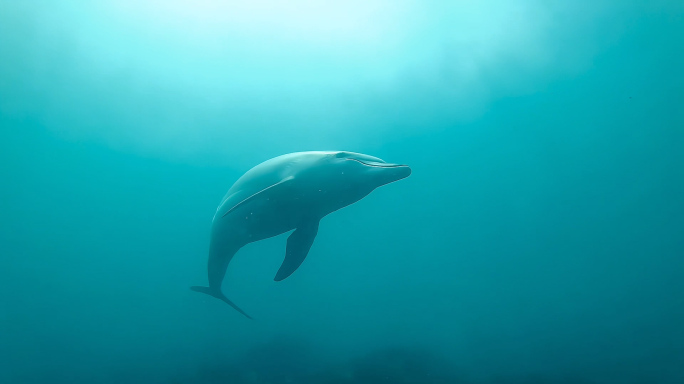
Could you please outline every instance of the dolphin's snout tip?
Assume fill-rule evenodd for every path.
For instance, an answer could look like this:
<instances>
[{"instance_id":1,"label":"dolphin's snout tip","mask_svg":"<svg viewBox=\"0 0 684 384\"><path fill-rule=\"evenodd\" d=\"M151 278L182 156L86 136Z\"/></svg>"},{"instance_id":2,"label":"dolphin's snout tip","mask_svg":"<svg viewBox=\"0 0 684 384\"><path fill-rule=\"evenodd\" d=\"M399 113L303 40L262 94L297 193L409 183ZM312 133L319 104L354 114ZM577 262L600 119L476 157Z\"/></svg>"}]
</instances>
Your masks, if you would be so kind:
<instances>
[{"instance_id":1,"label":"dolphin's snout tip","mask_svg":"<svg viewBox=\"0 0 684 384\"><path fill-rule=\"evenodd\" d=\"M400 178L405 178L411 175L412 171L410 167L407 165L401 165L403 166L399 167L400 172L399 173Z\"/></svg>"}]
</instances>

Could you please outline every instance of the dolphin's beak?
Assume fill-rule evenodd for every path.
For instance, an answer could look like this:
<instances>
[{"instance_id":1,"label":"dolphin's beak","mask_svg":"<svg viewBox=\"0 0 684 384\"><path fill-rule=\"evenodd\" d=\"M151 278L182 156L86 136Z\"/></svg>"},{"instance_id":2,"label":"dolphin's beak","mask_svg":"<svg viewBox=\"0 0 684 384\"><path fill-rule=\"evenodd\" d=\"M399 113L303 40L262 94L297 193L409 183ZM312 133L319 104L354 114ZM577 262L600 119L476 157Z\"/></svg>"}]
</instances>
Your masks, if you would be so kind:
<instances>
[{"instance_id":1,"label":"dolphin's beak","mask_svg":"<svg viewBox=\"0 0 684 384\"><path fill-rule=\"evenodd\" d=\"M385 163L381 162L367 161L363 161L355 159L351 159L353 160L361 163L368 166L382 168L393 168L404 167L408 167L408 165L398 164Z\"/></svg>"},{"instance_id":2,"label":"dolphin's beak","mask_svg":"<svg viewBox=\"0 0 684 384\"><path fill-rule=\"evenodd\" d=\"M408 165L394 164L389 164L385 163L377 166L373 166L374 168L378 168L379 174L380 185L384 185L390 183L403 179L407 177L412 173L411 169Z\"/></svg>"},{"instance_id":3,"label":"dolphin's beak","mask_svg":"<svg viewBox=\"0 0 684 384\"><path fill-rule=\"evenodd\" d=\"M350 158L349 160L355 161L369 167L376 168L378 172L373 174L383 175L378 178L380 182L379 185L383 185L408 177L412 171L408 165L387 163L380 161L363 160Z\"/></svg>"},{"instance_id":4,"label":"dolphin's beak","mask_svg":"<svg viewBox=\"0 0 684 384\"><path fill-rule=\"evenodd\" d=\"M398 168L397 171L398 171L398 175L401 176L400 179L406 178L406 177L410 176L412 172L411 168L407 165L394 165L396 166L392 168Z\"/></svg>"}]
</instances>

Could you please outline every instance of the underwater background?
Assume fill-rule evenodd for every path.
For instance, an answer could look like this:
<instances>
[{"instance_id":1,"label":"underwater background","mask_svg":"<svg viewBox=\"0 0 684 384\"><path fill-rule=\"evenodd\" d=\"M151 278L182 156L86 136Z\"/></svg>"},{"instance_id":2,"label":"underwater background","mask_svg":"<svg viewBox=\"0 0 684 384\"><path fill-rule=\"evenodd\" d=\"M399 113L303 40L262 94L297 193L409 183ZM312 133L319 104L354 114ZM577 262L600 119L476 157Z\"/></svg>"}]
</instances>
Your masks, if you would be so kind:
<instances>
[{"instance_id":1,"label":"underwater background","mask_svg":"<svg viewBox=\"0 0 684 384\"><path fill-rule=\"evenodd\" d=\"M0 383L684 383L684 2L678 0L510 1L269 1L169 0L37 1L0 0ZM205 285L211 218L228 187L252 166L280 154L307 150L349 150L412 166L412 174L323 219L309 257L293 275L280 283L272 280L284 256L287 234L245 246L230 263L223 291L256 320L250 321L219 300L190 291L190 285Z\"/></svg>"}]
</instances>

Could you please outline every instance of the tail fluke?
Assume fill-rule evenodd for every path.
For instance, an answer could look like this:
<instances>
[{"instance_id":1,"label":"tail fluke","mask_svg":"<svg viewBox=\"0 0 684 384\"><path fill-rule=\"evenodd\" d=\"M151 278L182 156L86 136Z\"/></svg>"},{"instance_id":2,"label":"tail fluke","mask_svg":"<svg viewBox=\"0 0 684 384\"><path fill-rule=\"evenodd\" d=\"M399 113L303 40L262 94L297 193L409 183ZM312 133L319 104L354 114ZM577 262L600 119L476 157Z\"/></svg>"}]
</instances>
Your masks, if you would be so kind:
<instances>
[{"instance_id":1,"label":"tail fluke","mask_svg":"<svg viewBox=\"0 0 684 384\"><path fill-rule=\"evenodd\" d=\"M254 319L247 314L231 301L222 293L219 290L218 292L208 287L196 286L192 286L190 289L197 292L204 293L211 296L221 300L228 304L240 313L250 319Z\"/></svg>"}]
</instances>

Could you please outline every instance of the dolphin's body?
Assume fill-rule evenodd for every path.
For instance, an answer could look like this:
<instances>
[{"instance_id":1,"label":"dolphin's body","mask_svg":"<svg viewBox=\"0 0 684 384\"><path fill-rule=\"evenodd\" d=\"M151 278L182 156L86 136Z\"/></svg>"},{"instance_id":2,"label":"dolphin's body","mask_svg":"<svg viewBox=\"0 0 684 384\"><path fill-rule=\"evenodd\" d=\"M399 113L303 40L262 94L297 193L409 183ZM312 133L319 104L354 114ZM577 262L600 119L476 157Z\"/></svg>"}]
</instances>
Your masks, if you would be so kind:
<instances>
[{"instance_id":1,"label":"dolphin's body","mask_svg":"<svg viewBox=\"0 0 684 384\"><path fill-rule=\"evenodd\" d=\"M389 164L378 158L362 154L340 151L330 152L317 151L286 154L266 161L252 168L236 181L221 202L213 218L208 265L209 287L193 286L192 290L205 293L222 300L247 317L252 318L229 300L220 290L228 264L236 252L246 244L278 235L294 229L288 239L285 259L275 277L275 281L280 281L291 275L305 259L318 231L319 221L328 214L362 199L376 188L409 176L411 171L407 165Z\"/></svg>"}]
</instances>

